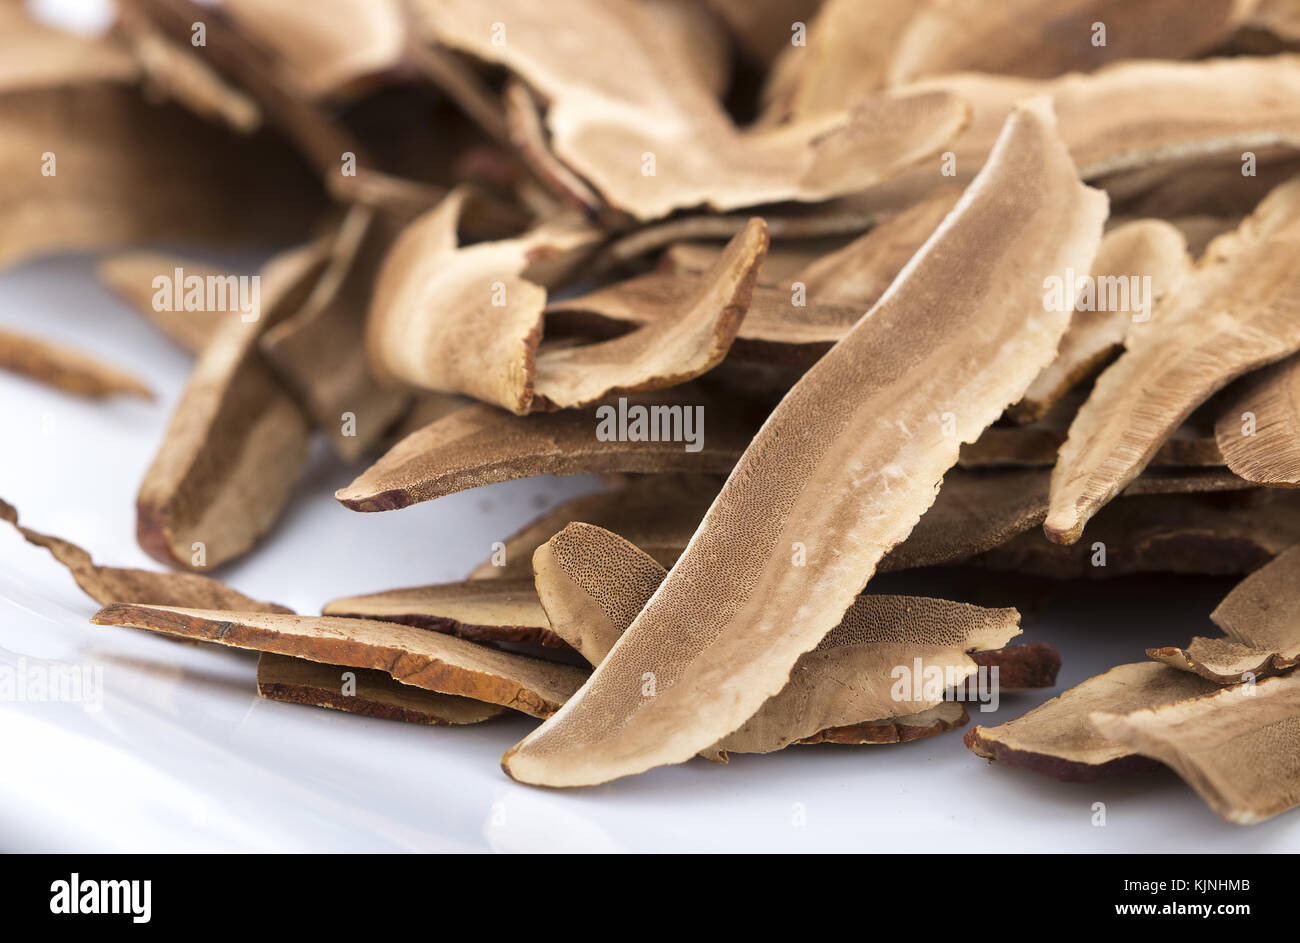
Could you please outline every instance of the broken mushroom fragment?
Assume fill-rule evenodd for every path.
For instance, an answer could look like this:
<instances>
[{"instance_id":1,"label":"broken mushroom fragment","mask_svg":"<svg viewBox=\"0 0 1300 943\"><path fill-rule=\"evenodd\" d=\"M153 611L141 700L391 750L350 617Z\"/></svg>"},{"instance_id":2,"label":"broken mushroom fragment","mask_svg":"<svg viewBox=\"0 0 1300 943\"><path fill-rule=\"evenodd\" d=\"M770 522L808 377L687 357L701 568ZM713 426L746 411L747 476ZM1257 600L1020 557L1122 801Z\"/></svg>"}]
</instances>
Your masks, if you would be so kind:
<instances>
[{"instance_id":1,"label":"broken mushroom fragment","mask_svg":"<svg viewBox=\"0 0 1300 943\"><path fill-rule=\"evenodd\" d=\"M152 399L154 394L145 384L129 374L95 358L52 342L0 329L0 368L29 378L65 392L92 398L102 398L120 394Z\"/></svg>"},{"instance_id":2,"label":"broken mushroom fragment","mask_svg":"<svg viewBox=\"0 0 1300 943\"><path fill-rule=\"evenodd\" d=\"M1300 361L1293 357L1259 372L1248 379L1246 387L1228 404L1215 426L1215 437L1229 468L1235 473L1252 482L1272 487L1300 487Z\"/></svg>"}]
</instances>

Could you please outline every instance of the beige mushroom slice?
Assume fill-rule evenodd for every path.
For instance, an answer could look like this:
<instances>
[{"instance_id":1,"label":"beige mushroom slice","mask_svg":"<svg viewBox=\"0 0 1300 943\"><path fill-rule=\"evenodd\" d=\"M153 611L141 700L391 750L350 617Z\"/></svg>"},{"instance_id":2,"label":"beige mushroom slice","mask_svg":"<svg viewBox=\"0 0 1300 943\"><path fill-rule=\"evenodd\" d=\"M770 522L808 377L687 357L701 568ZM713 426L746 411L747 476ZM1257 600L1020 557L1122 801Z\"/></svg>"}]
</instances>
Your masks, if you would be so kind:
<instances>
[{"instance_id":1,"label":"beige mushroom slice","mask_svg":"<svg viewBox=\"0 0 1300 943\"><path fill-rule=\"evenodd\" d=\"M58 562L67 568L79 587L101 606L113 603L136 603L148 605L187 606L201 608L236 608L249 611L283 613L292 613L290 609L276 604L257 601L211 578L191 573L160 572L95 565L88 552L71 542L33 530L19 524L17 509L0 499L0 518L13 525L30 544L47 549Z\"/></svg>"},{"instance_id":2,"label":"beige mushroom slice","mask_svg":"<svg viewBox=\"0 0 1300 943\"><path fill-rule=\"evenodd\" d=\"M1043 310L1041 280L1053 270L1091 265L1106 212L1104 196L1083 186L1054 130L1050 108L1041 99L1016 110L985 171L877 305L786 396L750 445L671 574L581 691L560 714L506 754L502 767L519 781L556 786L589 785L687 759L737 729L786 684L796 661L839 623L884 554L904 538L927 507L963 441L972 440L1020 395L1053 354L1069 314ZM939 415L951 409L955 435L943 436ZM646 671L656 678L655 697L641 696ZM923 338L915 334L916 311L928 311ZM982 366L994 358L1007 366L993 373Z\"/></svg>"},{"instance_id":3,"label":"beige mushroom slice","mask_svg":"<svg viewBox=\"0 0 1300 943\"><path fill-rule=\"evenodd\" d=\"M1300 487L1300 361L1293 357L1259 372L1246 381L1247 385L1227 406L1215 426L1215 436L1229 469L1249 481L1272 487Z\"/></svg>"},{"instance_id":4,"label":"beige mushroom slice","mask_svg":"<svg viewBox=\"0 0 1300 943\"><path fill-rule=\"evenodd\" d=\"M239 312L204 307L186 311L171 304L156 304L160 291L170 295L170 285L189 276L196 276L206 286L210 277L226 278L238 275L231 271L217 268L198 260L145 251L133 251L113 255L101 260L96 270L99 280L133 308L147 317L176 344L194 354L199 354L225 322L241 316Z\"/></svg>"},{"instance_id":5,"label":"beige mushroom slice","mask_svg":"<svg viewBox=\"0 0 1300 943\"><path fill-rule=\"evenodd\" d=\"M660 219L675 210L704 206L721 211L782 201L816 202L860 190L938 151L965 126L967 108L949 92L884 92L858 101L848 115L770 130L740 131L698 75L687 49L654 26L649 10L628 0L558 0L542 10L524 0L508 0L490 9L468 0L423 5L434 39L510 69L549 101L546 121L555 155L594 187L609 204L642 220ZM574 55L567 34L573 22L582 22L584 54ZM493 42L493 23L505 25L506 41Z\"/></svg>"},{"instance_id":6,"label":"beige mushroom slice","mask_svg":"<svg viewBox=\"0 0 1300 943\"><path fill-rule=\"evenodd\" d=\"M1028 769L1061 781L1088 782L1150 769L1155 765L1130 746L1097 731L1088 716L1097 711L1127 712L1186 701L1218 690L1216 683L1153 661L1118 666L1071 689L1015 719L994 727L974 726L965 735L965 744L976 755L1011 766Z\"/></svg>"},{"instance_id":7,"label":"beige mushroom slice","mask_svg":"<svg viewBox=\"0 0 1300 943\"><path fill-rule=\"evenodd\" d=\"M698 387L682 387L647 396L631 397L585 409L518 417L482 403L459 409L403 439L335 497L357 512L392 510L486 484L545 474L561 475L612 472L686 472L706 474L728 473L745 449L759 423L747 403L708 394ZM610 423L639 416L644 409L646 430L623 421L626 432L640 431L634 440L627 435L601 439L598 429L617 432ZM696 452L690 441L676 441L670 436L649 439L652 424L654 429L681 429L683 435L698 435Z\"/></svg>"},{"instance_id":8,"label":"beige mushroom slice","mask_svg":"<svg viewBox=\"0 0 1300 943\"><path fill-rule=\"evenodd\" d=\"M450 634L476 642L524 642L559 648L567 644L553 633L530 577L516 579L478 580L391 590L333 600L322 609L324 615L391 621Z\"/></svg>"},{"instance_id":9,"label":"beige mushroom slice","mask_svg":"<svg viewBox=\"0 0 1300 943\"><path fill-rule=\"evenodd\" d=\"M262 271L261 308L256 320L228 319L203 349L137 495L137 541L159 562L191 568L215 567L249 550L279 517L306 457L310 427L306 417L259 354L257 343L264 330L300 305L324 267L326 247L319 242L278 256Z\"/></svg>"},{"instance_id":10,"label":"beige mushroom slice","mask_svg":"<svg viewBox=\"0 0 1300 943\"><path fill-rule=\"evenodd\" d=\"M1223 819L1241 825L1256 824L1300 804L1300 770L1295 759L1300 750L1300 676L1294 674L1267 679L1259 684L1224 689L1210 696L1126 712L1104 709L1091 712L1091 722L1110 742L1171 767Z\"/></svg>"},{"instance_id":11,"label":"beige mushroom slice","mask_svg":"<svg viewBox=\"0 0 1300 943\"><path fill-rule=\"evenodd\" d=\"M965 706L958 701L945 701L935 707L918 713L830 728L796 741L799 745L826 743L849 745L900 743L926 738L963 726L970 721Z\"/></svg>"},{"instance_id":12,"label":"beige mushroom slice","mask_svg":"<svg viewBox=\"0 0 1300 943\"><path fill-rule=\"evenodd\" d=\"M1123 346L1129 333L1149 321L1158 302L1176 292L1193 267L1182 232L1162 220L1138 220L1111 230L1105 236L1083 289L1075 300L1071 324L1052 364L1037 377L1023 400L1010 411L1010 416L1021 423L1041 418L1055 402Z\"/></svg>"},{"instance_id":13,"label":"beige mushroom slice","mask_svg":"<svg viewBox=\"0 0 1300 943\"><path fill-rule=\"evenodd\" d=\"M588 673L583 669L479 645L453 636L390 622L348 618L316 617L117 604L102 608L91 620L94 624L138 627L168 635L218 643L232 647L302 658L324 664L379 670L387 673L395 680L418 688L502 705L536 717L550 716L582 684Z\"/></svg>"},{"instance_id":14,"label":"beige mushroom slice","mask_svg":"<svg viewBox=\"0 0 1300 943\"><path fill-rule=\"evenodd\" d=\"M466 725L479 723L504 714L504 707L460 696L436 693L397 682L383 671L328 665L293 657L264 653L258 659L257 682L259 695L267 699L333 709L375 718L438 726Z\"/></svg>"},{"instance_id":15,"label":"beige mushroom slice","mask_svg":"<svg viewBox=\"0 0 1300 943\"><path fill-rule=\"evenodd\" d=\"M148 386L133 376L100 360L53 342L0 329L0 369L18 374L64 392L96 399L119 395L126 395L149 399L154 395Z\"/></svg>"},{"instance_id":16,"label":"beige mushroom slice","mask_svg":"<svg viewBox=\"0 0 1300 943\"><path fill-rule=\"evenodd\" d=\"M1089 398L1075 418L1053 474L1051 505L1043 528L1052 541L1068 544L1078 540L1089 518L1139 474L1160 447L1195 408L1236 377L1300 350L1300 321L1293 310L1300 301L1300 271L1292 264L1300 242L1300 180L1299 176L1275 190L1236 232L1217 238L1177 294L1159 309L1149 330L1131 338L1126 352L1099 377Z\"/></svg>"},{"instance_id":17,"label":"beige mushroom slice","mask_svg":"<svg viewBox=\"0 0 1300 943\"><path fill-rule=\"evenodd\" d=\"M532 561L534 552L568 524L579 521L595 525L622 535L665 567L671 567L686 546L718 492L723 480L717 476L660 474L641 476L612 491L577 498L557 506L506 539L490 557L471 572L470 579L532 578Z\"/></svg>"},{"instance_id":18,"label":"beige mushroom slice","mask_svg":"<svg viewBox=\"0 0 1300 943\"><path fill-rule=\"evenodd\" d=\"M722 759L730 752L767 753L832 729L868 722L873 718L897 718L905 707L916 713L938 707L949 687L962 683L978 667L965 653L973 649L998 649L1019 632L1019 614L1013 609L987 609L935 599L899 596L862 596L850 607L844 618L814 650L799 657L786 686L735 732L702 752L708 757ZM585 523L573 523L537 549L533 559L538 596L554 631L594 665L603 661L664 580L667 572L652 558L616 534ZM911 672L911 680L902 688L899 678Z\"/></svg>"}]
</instances>

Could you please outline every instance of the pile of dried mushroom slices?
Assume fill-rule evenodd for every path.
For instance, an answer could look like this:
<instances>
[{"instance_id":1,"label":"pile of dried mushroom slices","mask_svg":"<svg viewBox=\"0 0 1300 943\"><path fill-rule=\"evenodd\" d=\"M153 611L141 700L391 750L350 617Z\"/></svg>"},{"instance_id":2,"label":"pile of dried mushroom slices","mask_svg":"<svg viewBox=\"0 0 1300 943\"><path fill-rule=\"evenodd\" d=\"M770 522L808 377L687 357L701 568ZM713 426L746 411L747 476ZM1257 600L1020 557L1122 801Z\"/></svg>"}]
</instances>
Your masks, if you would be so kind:
<instances>
[{"instance_id":1,"label":"pile of dried mushroom slices","mask_svg":"<svg viewBox=\"0 0 1300 943\"><path fill-rule=\"evenodd\" d=\"M873 574L951 563L1058 579L1169 572L1243 577L1210 618L1221 630L1113 668L1010 722L965 732L975 754L1068 781L1168 765L1228 821L1253 824L1300 803L1300 210L1300 0L942 0L496 0L337 0L325 16L307 0L122 0L106 33L73 35L34 19L19 0L0 0L0 264L66 251L100 252L100 278L195 357L192 373L137 494L137 541L167 572L103 567L77 545L29 528L1 501L0 516L56 557L101 608L92 620L257 651L262 696L418 724L473 725L514 710L541 722L501 760L510 778L541 786L590 786L669 764L810 744L895 744L968 726L959 692L994 667L1006 688L1052 688L1061 659L1049 645L1022 642L1018 610L874 591ZM559 506L517 531L463 581L336 599L311 616L244 596L207 573L255 549L281 516L318 435L357 471L336 500L356 512L391 511L485 484L545 474L604 474L606 489ZM0 330L0 366L80 396L151 395L129 372L45 339L33 331ZM208 248L283 245L256 274L156 251L170 244ZM898 697L900 669L943 680Z\"/></svg>"}]
</instances>

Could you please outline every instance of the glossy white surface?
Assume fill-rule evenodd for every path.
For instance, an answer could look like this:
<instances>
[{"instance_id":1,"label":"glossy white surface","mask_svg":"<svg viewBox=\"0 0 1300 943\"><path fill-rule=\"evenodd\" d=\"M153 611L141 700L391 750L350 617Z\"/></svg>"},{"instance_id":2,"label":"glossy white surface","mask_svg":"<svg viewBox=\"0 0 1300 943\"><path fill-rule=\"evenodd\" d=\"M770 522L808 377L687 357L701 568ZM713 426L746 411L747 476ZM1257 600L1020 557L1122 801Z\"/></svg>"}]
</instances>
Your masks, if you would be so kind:
<instances>
[{"instance_id":1,"label":"glossy white surface","mask_svg":"<svg viewBox=\"0 0 1300 943\"><path fill-rule=\"evenodd\" d=\"M428 729L257 699L254 657L244 652L174 642L129 629L89 625L95 606L49 556L4 527L0 529L0 664L42 659L103 668L104 698L97 712L76 704L0 703L0 850L328 850L517 851L816 850L954 852L1019 851L1300 851L1300 817L1295 812L1250 830L1221 823L1172 773L1101 785L1068 785L987 764L964 749L959 732L898 747L797 747L769 757L739 757L727 768L698 761L582 792L541 791L515 785L498 770L498 759L533 723L521 716L469 728ZM0 495L18 507L25 524L82 543L101 564L156 566L134 545L134 494L183 383L190 359L96 285L88 260L61 258L0 274L0 324L70 342L146 377L159 393L157 402L88 402L0 373ZM256 553L216 574L244 592L310 613L336 596L460 578L500 540L543 508L596 485L588 479L537 479L467 492L398 512L358 515L335 504L331 493L354 475L320 449L282 525ZM1075 587L1028 627L1023 640L1052 640L1066 661L1057 691L1005 696L998 714L974 714L976 721L1005 720L1116 662L1141 660L1144 646L1182 641L1211 627L1205 615L1231 582L1162 580ZM906 588L941 594L939 577L923 575ZM1092 804L1106 802L1107 827L1092 826Z\"/></svg>"}]
</instances>

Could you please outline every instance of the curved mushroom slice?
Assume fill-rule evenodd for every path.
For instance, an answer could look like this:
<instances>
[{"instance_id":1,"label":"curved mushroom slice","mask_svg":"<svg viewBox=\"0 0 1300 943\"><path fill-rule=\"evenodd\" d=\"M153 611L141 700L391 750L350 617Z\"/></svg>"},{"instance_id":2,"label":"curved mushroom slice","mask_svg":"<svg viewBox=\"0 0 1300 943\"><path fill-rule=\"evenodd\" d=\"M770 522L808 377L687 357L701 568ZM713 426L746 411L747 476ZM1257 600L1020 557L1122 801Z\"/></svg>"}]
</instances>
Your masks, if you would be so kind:
<instances>
[{"instance_id":1,"label":"curved mushroom slice","mask_svg":"<svg viewBox=\"0 0 1300 943\"><path fill-rule=\"evenodd\" d=\"M1215 427L1215 437L1229 468L1235 473L1252 482L1272 487L1300 487L1300 360L1290 358L1249 378L1247 386L1224 410Z\"/></svg>"},{"instance_id":2,"label":"curved mushroom slice","mask_svg":"<svg viewBox=\"0 0 1300 943\"><path fill-rule=\"evenodd\" d=\"M1223 689L1212 695L1130 712L1103 709L1091 712L1091 722L1110 742L1171 767L1224 819L1239 824L1256 824L1300 803L1300 695L1300 676L1293 674L1266 680L1256 685Z\"/></svg>"},{"instance_id":3,"label":"curved mushroom slice","mask_svg":"<svg viewBox=\"0 0 1300 943\"><path fill-rule=\"evenodd\" d=\"M861 718L896 718L904 705L927 711L942 703L946 689L962 682L977 669L967 650L1000 648L1020 631L1015 609L993 610L935 599L899 596L861 596L817 647L797 660L787 684L738 730L702 752L710 758L724 759L729 752L767 753L838 728L864 723ZM538 596L553 629L594 665L603 661L664 580L667 572L654 560L618 535L588 524L574 522L538 549L533 558Z\"/></svg>"},{"instance_id":4,"label":"curved mushroom slice","mask_svg":"<svg viewBox=\"0 0 1300 943\"><path fill-rule=\"evenodd\" d=\"M306 456L310 426L297 405L262 359L256 345L263 331L300 305L323 268L325 249L318 243L276 257L262 272L260 313L256 321L228 320L202 351L137 495L137 540L159 562L193 568L214 567L250 549L278 518Z\"/></svg>"},{"instance_id":5,"label":"curved mushroom slice","mask_svg":"<svg viewBox=\"0 0 1300 943\"><path fill-rule=\"evenodd\" d=\"M532 560L535 551L568 524L580 521L618 533L665 567L670 567L686 546L718 492L723 480L717 476L664 474L642 476L613 491L580 497L557 506L505 540L492 557L471 571L470 579L532 578Z\"/></svg>"},{"instance_id":6,"label":"curved mushroom slice","mask_svg":"<svg viewBox=\"0 0 1300 943\"><path fill-rule=\"evenodd\" d=\"M0 518L13 525L29 543L47 549L58 562L67 568L79 587L100 605L115 603L136 603L148 605L175 605L202 608L236 608L249 611L283 613L293 613L290 609L276 604L257 601L211 578L192 573L154 572L139 569L98 566L84 549L68 541L38 532L19 524L17 509L0 499Z\"/></svg>"},{"instance_id":7,"label":"curved mushroom slice","mask_svg":"<svg viewBox=\"0 0 1300 943\"><path fill-rule=\"evenodd\" d=\"M1049 643L1036 642L1024 644L1010 645L998 650L972 652L969 657L981 668L997 669L999 690L1006 692L1039 689L1054 686L1062 662L1059 651Z\"/></svg>"},{"instance_id":8,"label":"curved mushroom slice","mask_svg":"<svg viewBox=\"0 0 1300 943\"><path fill-rule=\"evenodd\" d=\"M1073 71L1090 71L1105 63L1138 58L1165 59L1190 58L1224 43L1251 10L1250 0L1208 0L1191 11L1179 0L1133 3L1123 0L1017 0L991 8L980 0L948 0L921 5L891 51L887 79L893 85L923 76L964 71L978 71L1045 78Z\"/></svg>"},{"instance_id":9,"label":"curved mushroom slice","mask_svg":"<svg viewBox=\"0 0 1300 943\"><path fill-rule=\"evenodd\" d=\"M613 206L643 220L659 219L678 209L705 206L720 211L783 201L815 202L858 191L940 150L966 123L966 107L955 95L944 91L883 93L858 101L845 120L813 120L769 131L737 129L710 89L701 81L684 48L654 26L649 10L627 0L558 0L542 10L524 0L505 0L489 10L470 0L423 4L431 34L439 41L511 69L550 102L546 118L554 154L586 180ZM584 55L574 55L569 31L575 20L583 25ZM507 41L493 41L493 23L506 24Z\"/></svg>"},{"instance_id":10,"label":"curved mushroom slice","mask_svg":"<svg viewBox=\"0 0 1300 943\"><path fill-rule=\"evenodd\" d=\"M446 633L477 642L528 642L550 647L566 647L565 642L552 632L531 578L481 580L407 588L333 600L322 609L324 615L390 621Z\"/></svg>"},{"instance_id":11,"label":"curved mushroom slice","mask_svg":"<svg viewBox=\"0 0 1300 943\"><path fill-rule=\"evenodd\" d=\"M522 82L513 79L508 81L502 95L508 138L521 160L527 165L537 179L553 197L590 218L598 216L602 205L600 199L582 179L567 167L552 153L540 113L540 106L533 92Z\"/></svg>"},{"instance_id":12,"label":"curved mushroom slice","mask_svg":"<svg viewBox=\"0 0 1300 943\"><path fill-rule=\"evenodd\" d=\"M1061 268L1090 266L1106 211L1104 196L1083 186L1054 130L1049 106L1040 99L1016 111L983 174L877 305L785 397L750 445L672 573L580 693L559 715L505 755L502 766L516 780L557 786L592 784L684 760L737 729L786 684L796 661L839 622L884 554L905 537L931 502L942 475L956 462L960 443L974 438L1019 396L1051 357L1065 327L1068 313L1044 311L1040 294L1043 277ZM656 696L643 698L641 677L648 671L657 679ZM939 414L949 411L955 435L944 437Z\"/></svg>"},{"instance_id":13,"label":"curved mushroom slice","mask_svg":"<svg viewBox=\"0 0 1300 943\"><path fill-rule=\"evenodd\" d=\"M695 387L683 387L647 396L620 398L617 403L525 417L512 416L484 403L460 409L406 437L335 497L357 512L392 510L486 484L545 474L688 472L709 474L729 472L746 447L758 423L748 403L714 397ZM673 429L681 433L674 442Z\"/></svg>"},{"instance_id":14,"label":"curved mushroom slice","mask_svg":"<svg viewBox=\"0 0 1300 943\"><path fill-rule=\"evenodd\" d=\"M1197 676L1152 661L1118 666L1071 689L1013 720L995 727L973 726L963 740L971 751L984 758L1028 769L1061 781L1085 783L1153 768L1154 764L1127 745L1100 733L1089 720L1090 713L1101 710L1128 712L1166 704L1174 704L1218 690L1218 685Z\"/></svg>"},{"instance_id":15,"label":"curved mushroom slice","mask_svg":"<svg viewBox=\"0 0 1300 943\"><path fill-rule=\"evenodd\" d=\"M535 717L548 717L581 685L588 673L583 669L491 648L448 635L395 623L361 619L299 616L119 604L105 607L90 620L95 624L137 627L166 634L262 652L292 656L326 664L384 671L403 684L509 707Z\"/></svg>"},{"instance_id":16,"label":"curved mushroom slice","mask_svg":"<svg viewBox=\"0 0 1300 943\"><path fill-rule=\"evenodd\" d=\"M1092 269L1075 301L1071 324L1058 349L1057 357L1034 381L1023 400L1009 411L1010 417L1021 423L1040 418L1064 395L1123 345L1132 325L1146 323L1156 303L1176 292L1193 267L1183 234L1171 224L1160 220L1138 220L1113 229L1104 236Z\"/></svg>"},{"instance_id":17,"label":"curved mushroom slice","mask_svg":"<svg viewBox=\"0 0 1300 943\"><path fill-rule=\"evenodd\" d=\"M101 398L121 394L152 399L154 394L145 384L129 374L85 354L48 341L0 329L0 368L23 376L62 391L91 398Z\"/></svg>"},{"instance_id":18,"label":"curved mushroom slice","mask_svg":"<svg viewBox=\"0 0 1300 943\"><path fill-rule=\"evenodd\" d=\"M1300 299L1300 271L1292 264L1300 242L1300 180L1299 176L1273 192L1236 232L1217 238L1179 292L1157 312L1152 328L1130 339L1128 350L1098 379L1089 398L1075 418L1053 474L1051 504L1044 528L1050 540L1070 544L1079 538L1088 519L1139 474L1165 440L1204 401L1236 377L1300 350L1300 321L1294 314Z\"/></svg>"},{"instance_id":19,"label":"curved mushroom slice","mask_svg":"<svg viewBox=\"0 0 1300 943\"><path fill-rule=\"evenodd\" d=\"M970 721L965 706L957 701L945 701L935 707L918 713L830 728L796 741L797 744L831 743L852 745L908 742L929 737L963 726Z\"/></svg>"},{"instance_id":20,"label":"curved mushroom slice","mask_svg":"<svg viewBox=\"0 0 1300 943\"><path fill-rule=\"evenodd\" d=\"M293 657L264 653L258 659L257 682L259 695L267 699L329 708L376 718L439 726L476 724L504 714L505 707L459 696L435 693L398 682L382 671L323 664Z\"/></svg>"},{"instance_id":21,"label":"curved mushroom slice","mask_svg":"<svg viewBox=\"0 0 1300 943\"><path fill-rule=\"evenodd\" d=\"M174 342L191 353L199 354L226 321L240 316L240 312L202 306L192 310L172 304L155 304L155 299L171 297L170 285L183 282L189 276L197 277L204 286L210 278L238 277L234 272L215 268L201 261L146 251L132 251L111 256L99 262L96 271L99 280L130 305L147 317Z\"/></svg>"}]
</instances>

